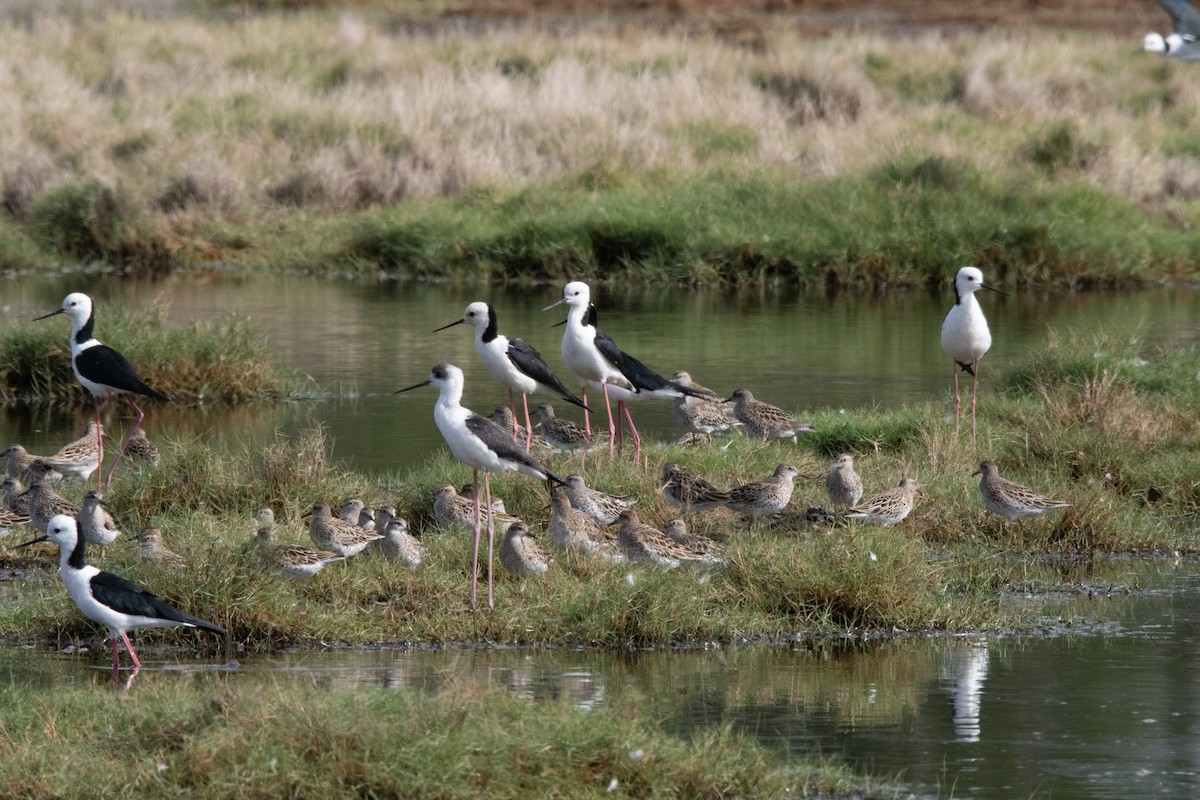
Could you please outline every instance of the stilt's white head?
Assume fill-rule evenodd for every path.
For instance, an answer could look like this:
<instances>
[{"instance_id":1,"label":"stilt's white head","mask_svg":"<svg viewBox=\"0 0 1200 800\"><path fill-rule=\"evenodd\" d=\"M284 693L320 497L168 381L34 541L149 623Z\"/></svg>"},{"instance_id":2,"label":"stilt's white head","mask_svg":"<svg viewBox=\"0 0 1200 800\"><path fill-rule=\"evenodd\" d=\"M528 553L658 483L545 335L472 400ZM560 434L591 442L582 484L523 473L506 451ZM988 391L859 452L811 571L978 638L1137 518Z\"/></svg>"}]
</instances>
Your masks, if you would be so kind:
<instances>
[{"instance_id":1,"label":"stilt's white head","mask_svg":"<svg viewBox=\"0 0 1200 800\"><path fill-rule=\"evenodd\" d=\"M1164 54L1168 52L1167 42L1162 35L1156 32L1146 33L1143 42L1143 49L1148 52Z\"/></svg>"}]
</instances>

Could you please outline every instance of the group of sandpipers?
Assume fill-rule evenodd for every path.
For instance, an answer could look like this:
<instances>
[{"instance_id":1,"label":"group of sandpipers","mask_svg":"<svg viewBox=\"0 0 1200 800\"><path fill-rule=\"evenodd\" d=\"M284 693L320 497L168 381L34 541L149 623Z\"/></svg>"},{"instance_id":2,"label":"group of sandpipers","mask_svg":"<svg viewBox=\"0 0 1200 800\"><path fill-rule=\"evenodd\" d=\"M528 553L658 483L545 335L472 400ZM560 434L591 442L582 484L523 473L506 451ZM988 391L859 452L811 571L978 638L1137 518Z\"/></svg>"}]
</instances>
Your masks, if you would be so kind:
<instances>
[{"instance_id":1,"label":"group of sandpipers","mask_svg":"<svg viewBox=\"0 0 1200 800\"><path fill-rule=\"evenodd\" d=\"M580 474L561 477L539 459L544 451L583 450L605 438L591 428L587 387L604 396L609 456L623 444L625 422L631 431L635 462L640 464L641 442L627 404L647 397L671 399L677 420L690 429L689 438L741 429L758 440L791 439L814 428L740 388L727 398L695 383L685 371L666 379L623 350L596 325L597 315L587 283L572 281L556 304L569 307L560 350L565 364L580 380L581 396L574 396L531 344L499 334L496 310L487 302L470 303L461 318L438 330L464 323L474 327L476 351L492 376L509 391L509 405L489 419L461 405L465 375L455 364L436 364L427 379L398 393L430 385L438 390L433 419L455 458L474 469L473 481L461 493L449 485L439 487L433 498L434 515L441 526L469 528L473 533L472 605L476 607L482 530L488 531L488 608L493 607L493 549L497 529L505 535L500 547L500 565L521 578L545 573L551 560L525 522L504 512L502 502L492 496L490 474L513 471L546 482L550 493L549 541L563 553L675 567L683 563L721 564L722 543L689 531L683 518L671 519L662 530L641 520L630 499L588 488ZM139 429L143 414L132 395L167 399L140 380L126 359L94 338L95 309L87 295L73 292L54 313L70 315L72 364L77 379L92 395L97 415L84 437L51 456L32 456L17 444L5 450L7 472L0 535L25 522L43 534L34 541L51 541L60 547L60 577L84 615L107 626L112 637L114 670L119 666L119 643L129 651L135 671L141 666L126 633L138 627L190 626L223 634L220 627L174 608L145 590L84 562L85 543L107 545L120 534L100 495L104 433L98 409L102 398L125 393L137 415L119 453L155 464L158 452ZM275 542L273 510L259 509L257 537L263 551L286 577L309 577L328 564L369 549L415 567L427 557L425 547L391 505L372 513L359 498L349 498L334 512L322 501L312 504L308 533L320 549ZM791 500L797 467L781 462L771 476L726 491L675 462L661 465L661 497L688 515L726 507L754 521L781 513ZM979 269L964 266L955 277L955 303L942 326L941 345L955 363L955 423L959 428L958 370L973 375L971 407L973 442L979 362L992 340L975 292L988 287ZM827 472L826 487L832 507L847 518L891 526L905 519L912 510L920 485L911 477L863 502L863 484L850 454L839 454ZM980 463L980 493L987 509L1015 521L1068 505L1002 478L994 462ZM556 416L550 403L540 403L537 437L527 406L529 393L553 394L584 410L584 427ZM95 471L98 485L77 508L48 485L62 474L86 480ZM178 563L180 557L164 547L160 530L148 527L138 537L146 555L164 564ZM521 392L525 426L520 425L514 399Z\"/></svg>"}]
</instances>

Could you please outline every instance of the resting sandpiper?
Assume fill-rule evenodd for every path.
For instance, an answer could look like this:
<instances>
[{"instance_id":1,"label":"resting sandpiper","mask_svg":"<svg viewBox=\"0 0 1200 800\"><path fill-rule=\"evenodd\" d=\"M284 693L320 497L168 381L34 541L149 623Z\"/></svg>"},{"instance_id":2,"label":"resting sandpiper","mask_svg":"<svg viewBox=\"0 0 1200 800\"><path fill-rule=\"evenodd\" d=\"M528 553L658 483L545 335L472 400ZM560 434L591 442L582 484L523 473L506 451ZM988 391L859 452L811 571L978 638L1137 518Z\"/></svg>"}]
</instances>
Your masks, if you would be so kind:
<instances>
[{"instance_id":1,"label":"resting sandpiper","mask_svg":"<svg viewBox=\"0 0 1200 800\"><path fill-rule=\"evenodd\" d=\"M597 433L590 440L584 429L572 421L556 416L552 404L548 403L542 403L537 406L537 411L540 421L536 427L547 443L557 451L573 451L595 443L601 445L608 437Z\"/></svg>"},{"instance_id":2,"label":"resting sandpiper","mask_svg":"<svg viewBox=\"0 0 1200 800\"><path fill-rule=\"evenodd\" d=\"M586 513L602 525L614 523L620 513L634 504L634 500L628 497L613 495L587 487L583 477L579 475L569 475L566 480L567 486L566 490L573 507Z\"/></svg>"},{"instance_id":3,"label":"resting sandpiper","mask_svg":"<svg viewBox=\"0 0 1200 800\"><path fill-rule=\"evenodd\" d=\"M360 513L364 509L365 504L361 497L354 496L346 499L341 502L338 508L337 517L343 521L353 525L359 525Z\"/></svg>"},{"instance_id":4,"label":"resting sandpiper","mask_svg":"<svg viewBox=\"0 0 1200 800\"><path fill-rule=\"evenodd\" d=\"M629 559L633 561L671 568L676 567L685 562L707 564L719 563L720 559L708 553L675 541L662 531L650 525L641 522L633 509L622 511L619 517L618 541L622 550Z\"/></svg>"},{"instance_id":5,"label":"resting sandpiper","mask_svg":"<svg viewBox=\"0 0 1200 800\"><path fill-rule=\"evenodd\" d=\"M318 547L335 552L337 554L348 557L359 553L373 541L382 538L381 534L360 528L356 525L334 517L328 505L317 501L308 513L311 517L309 527L310 537Z\"/></svg>"},{"instance_id":6,"label":"resting sandpiper","mask_svg":"<svg viewBox=\"0 0 1200 800\"><path fill-rule=\"evenodd\" d=\"M185 562L181 556L168 548L163 543L163 536L161 530L155 527L146 527L139 532L137 540L142 558L153 562L163 567L182 567Z\"/></svg>"},{"instance_id":7,"label":"resting sandpiper","mask_svg":"<svg viewBox=\"0 0 1200 800\"><path fill-rule=\"evenodd\" d=\"M20 497L16 502L24 502L24 512L30 516L30 525L40 532L44 532L51 518L58 515L63 514L74 518L80 514L80 507L63 497L43 481L36 480Z\"/></svg>"},{"instance_id":8,"label":"resting sandpiper","mask_svg":"<svg viewBox=\"0 0 1200 800\"><path fill-rule=\"evenodd\" d=\"M720 556L723 548L717 541L698 534L691 533L685 520L681 518L675 518L670 520L664 525L663 532L674 541L692 550L716 557Z\"/></svg>"},{"instance_id":9,"label":"resting sandpiper","mask_svg":"<svg viewBox=\"0 0 1200 800\"><path fill-rule=\"evenodd\" d=\"M854 506L861 500L863 493L863 487L861 478L854 468L853 457L849 454L843 453L838 455L831 467L826 480L826 488L832 507L836 510L844 510Z\"/></svg>"},{"instance_id":10,"label":"resting sandpiper","mask_svg":"<svg viewBox=\"0 0 1200 800\"><path fill-rule=\"evenodd\" d=\"M705 433L724 432L740 424L733 415L733 407L727 400L709 389L693 382L690 375L685 371L679 371L672 376L672 381L698 393L697 395L682 395L673 399L673 416L677 423L690 430Z\"/></svg>"},{"instance_id":11,"label":"resting sandpiper","mask_svg":"<svg viewBox=\"0 0 1200 800\"><path fill-rule=\"evenodd\" d=\"M127 457L133 462L153 466L157 466L160 460L160 451L157 445L149 439L144 430L139 427L133 433L126 444L125 451Z\"/></svg>"},{"instance_id":12,"label":"resting sandpiper","mask_svg":"<svg viewBox=\"0 0 1200 800\"><path fill-rule=\"evenodd\" d=\"M570 500L565 492L556 487L551 493L550 504L550 520L548 528L549 539L551 544L569 554L584 556L596 555L613 561L624 560L613 536L608 535L591 516L572 507Z\"/></svg>"},{"instance_id":13,"label":"resting sandpiper","mask_svg":"<svg viewBox=\"0 0 1200 800\"><path fill-rule=\"evenodd\" d=\"M442 529L459 528L474 532L475 523L475 503L473 499L461 496L452 485L444 485L435 490L433 504L434 518ZM502 532L518 519L511 515L493 510L493 515L495 530ZM481 516L486 518L486 509L482 509Z\"/></svg>"},{"instance_id":14,"label":"resting sandpiper","mask_svg":"<svg viewBox=\"0 0 1200 800\"><path fill-rule=\"evenodd\" d=\"M376 521L377 530L383 530L383 538L373 543L374 550L387 559L400 561L410 567L419 565L428 554L424 544L410 532L405 519L394 516L394 509L387 509L381 509Z\"/></svg>"},{"instance_id":15,"label":"resting sandpiper","mask_svg":"<svg viewBox=\"0 0 1200 800\"><path fill-rule=\"evenodd\" d=\"M87 543L102 546L107 546L113 543L121 534L114 519L105 509L104 504L99 494L94 491L88 491L84 497L77 518L79 534L83 536Z\"/></svg>"},{"instance_id":16,"label":"resting sandpiper","mask_svg":"<svg viewBox=\"0 0 1200 800\"><path fill-rule=\"evenodd\" d=\"M274 537L274 529L275 521L273 511L265 506L256 512L256 520L259 526L255 534L255 538L261 556L266 560L285 578L299 579L312 577L328 564L344 560L345 556L331 551L319 550L294 544L276 544Z\"/></svg>"},{"instance_id":17,"label":"resting sandpiper","mask_svg":"<svg viewBox=\"0 0 1200 800\"><path fill-rule=\"evenodd\" d=\"M668 462L663 465L661 475L662 482L661 493L670 504L681 509L686 513L707 511L721 507L730 501L729 493L719 489L705 479L686 470L674 463Z\"/></svg>"},{"instance_id":18,"label":"resting sandpiper","mask_svg":"<svg viewBox=\"0 0 1200 800\"><path fill-rule=\"evenodd\" d=\"M550 562L549 555L536 540L525 523L518 521L509 527L499 548L499 557L501 564L507 571L520 578L533 578L545 573L548 569Z\"/></svg>"},{"instance_id":19,"label":"resting sandpiper","mask_svg":"<svg viewBox=\"0 0 1200 800\"><path fill-rule=\"evenodd\" d=\"M733 393L734 411L737 420L743 424L748 435L758 439L767 441L775 439L790 438L794 439L798 433L814 432L814 428L808 423L798 421L786 412L779 408L755 399L748 389L739 389Z\"/></svg>"},{"instance_id":20,"label":"resting sandpiper","mask_svg":"<svg viewBox=\"0 0 1200 800\"><path fill-rule=\"evenodd\" d=\"M1039 494L1024 486L1015 483L1001 476L995 463L985 460L980 465L980 469L973 474L982 475L979 486L984 505L989 511L1005 517L1011 521L1017 521L1025 517L1042 515L1053 509L1069 507L1069 503Z\"/></svg>"},{"instance_id":21,"label":"resting sandpiper","mask_svg":"<svg viewBox=\"0 0 1200 800\"><path fill-rule=\"evenodd\" d=\"M790 501L794 487L794 479L800 474L795 466L779 463L772 476L731 489L726 506L733 510L748 515L752 520L782 511Z\"/></svg>"},{"instance_id":22,"label":"resting sandpiper","mask_svg":"<svg viewBox=\"0 0 1200 800\"><path fill-rule=\"evenodd\" d=\"M860 519L885 526L891 526L904 520L912 511L916 495L920 487L916 480L906 477L901 479L898 486L874 496L865 502L850 508L846 515L850 519Z\"/></svg>"},{"instance_id":23,"label":"resting sandpiper","mask_svg":"<svg viewBox=\"0 0 1200 800\"><path fill-rule=\"evenodd\" d=\"M5 478L1 485L4 507L11 512L28 516L27 503L23 495L25 489L18 478L9 476Z\"/></svg>"}]
</instances>

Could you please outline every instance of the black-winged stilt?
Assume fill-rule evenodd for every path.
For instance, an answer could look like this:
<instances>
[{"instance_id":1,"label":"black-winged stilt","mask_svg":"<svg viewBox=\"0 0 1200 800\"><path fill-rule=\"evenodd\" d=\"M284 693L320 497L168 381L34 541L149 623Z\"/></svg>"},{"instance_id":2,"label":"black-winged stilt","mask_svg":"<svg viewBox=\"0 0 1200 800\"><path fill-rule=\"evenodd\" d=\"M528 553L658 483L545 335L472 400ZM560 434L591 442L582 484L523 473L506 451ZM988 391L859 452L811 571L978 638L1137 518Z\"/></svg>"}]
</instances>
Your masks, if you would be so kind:
<instances>
[{"instance_id":1,"label":"black-winged stilt","mask_svg":"<svg viewBox=\"0 0 1200 800\"><path fill-rule=\"evenodd\" d=\"M171 399L148 386L140 379L127 359L115 350L103 344L93 337L95 318L93 303L88 295L76 292L66 296L60 309L35 318L39 320L65 313L72 319L72 329L70 343L73 370L79 382L92 394L95 408L97 429L97 444L100 465L103 459L103 445L100 433L100 400L111 395L125 394L136 413L136 419L121 448L122 455L133 432L144 418L144 414L131 395L139 394L162 401ZM111 466L105 482L109 484L118 459ZM100 477L98 469L98 490Z\"/></svg>"},{"instance_id":2,"label":"black-winged stilt","mask_svg":"<svg viewBox=\"0 0 1200 800\"><path fill-rule=\"evenodd\" d=\"M114 678L119 666L119 643L123 643L132 660L134 674L140 669L140 661L127 635L128 631L139 628L192 627L223 635L227 632L215 624L178 610L155 595L125 579L85 563L85 545L77 530L75 520L64 514L53 517L48 523L45 535L19 546L23 547L47 540L60 547L59 575L70 595L84 616L107 627L112 637Z\"/></svg>"},{"instance_id":3,"label":"black-winged stilt","mask_svg":"<svg viewBox=\"0 0 1200 800\"><path fill-rule=\"evenodd\" d=\"M526 439L525 449L529 451L532 440L532 431L527 394L538 392L558 395L568 402L586 409L586 404L573 394L550 369L539 352L520 338L511 339L498 332L498 319L495 310L490 304L480 301L468 304L461 319L438 328L436 332L461 324L468 324L475 328L475 347L487 369L494 379L509 390L509 399L514 415L513 437L517 437L514 390L522 393L525 417Z\"/></svg>"},{"instance_id":4,"label":"black-winged stilt","mask_svg":"<svg viewBox=\"0 0 1200 800\"><path fill-rule=\"evenodd\" d=\"M985 284L981 270L971 266L959 268L954 281L956 301L943 322L940 340L942 349L953 359L957 367L954 371L956 435L959 431L960 411L959 369L973 376L971 405L972 425L972 443L976 442L976 403L979 361L991 346L992 339L986 319L974 293L981 288L1002 294L1006 293Z\"/></svg>"},{"instance_id":5,"label":"black-winged stilt","mask_svg":"<svg viewBox=\"0 0 1200 800\"><path fill-rule=\"evenodd\" d=\"M519 445L511 434L493 421L460 405L465 381L461 369L451 364L438 364L431 369L429 379L396 392L400 393L431 385L440 391L434 410L435 422L452 453L458 460L473 468L473 486L475 493L472 603L477 602L478 561L481 526L481 504L487 511L488 547L488 608L494 608L493 581L494 520L491 505L490 476L492 472L515 471L528 476L565 485L565 481L534 459ZM484 474L484 492L481 499L478 490L478 474L482 470Z\"/></svg>"}]
</instances>

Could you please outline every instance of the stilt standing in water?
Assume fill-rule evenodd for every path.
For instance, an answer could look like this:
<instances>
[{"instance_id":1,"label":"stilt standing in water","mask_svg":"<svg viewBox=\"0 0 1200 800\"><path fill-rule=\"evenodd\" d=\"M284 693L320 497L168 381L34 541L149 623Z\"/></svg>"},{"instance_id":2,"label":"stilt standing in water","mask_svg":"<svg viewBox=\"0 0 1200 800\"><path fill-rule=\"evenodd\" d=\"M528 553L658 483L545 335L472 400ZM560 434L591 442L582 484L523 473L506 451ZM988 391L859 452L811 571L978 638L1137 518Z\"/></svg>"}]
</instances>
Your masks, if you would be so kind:
<instances>
[{"instance_id":1,"label":"stilt standing in water","mask_svg":"<svg viewBox=\"0 0 1200 800\"><path fill-rule=\"evenodd\" d=\"M72 318L72 329L70 343L73 370L78 380L92 395L95 409L97 430L97 444L100 466L103 460L103 444L101 435L100 400L111 395L125 394L137 416L121 447L122 455L129 440L144 418L144 414L133 398L132 394L141 394L164 402L170 399L146 385L137 375L128 361L118 352L95 339L93 333L95 318L92 300L84 293L72 293L65 297L61 308L37 318L37 320L64 313ZM113 463L104 484L109 484L119 456ZM100 489L100 474L103 470L97 469L97 489Z\"/></svg>"},{"instance_id":2,"label":"stilt standing in water","mask_svg":"<svg viewBox=\"0 0 1200 800\"><path fill-rule=\"evenodd\" d=\"M956 302L944 320L941 330L941 347L954 361L955 415L956 435L960 426L960 412L959 369L973 376L971 404L972 442L976 443L976 404L979 361L991 346L992 339L986 319L974 293L981 288L1002 294L1006 293L984 284L982 272L975 267L967 266L959 269L954 282Z\"/></svg>"}]
</instances>

